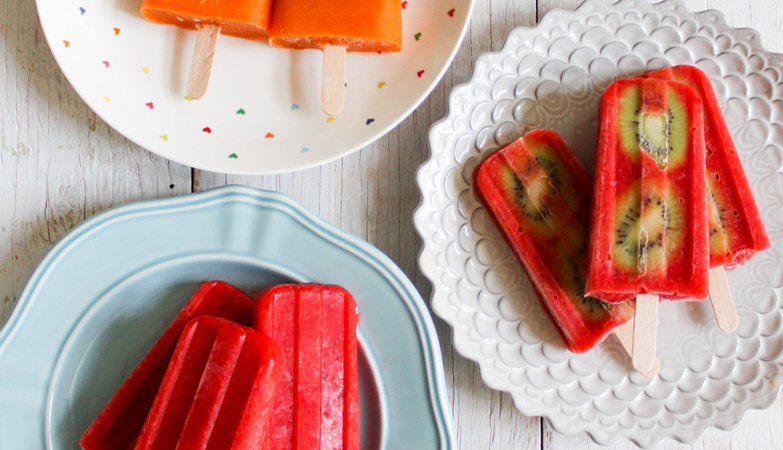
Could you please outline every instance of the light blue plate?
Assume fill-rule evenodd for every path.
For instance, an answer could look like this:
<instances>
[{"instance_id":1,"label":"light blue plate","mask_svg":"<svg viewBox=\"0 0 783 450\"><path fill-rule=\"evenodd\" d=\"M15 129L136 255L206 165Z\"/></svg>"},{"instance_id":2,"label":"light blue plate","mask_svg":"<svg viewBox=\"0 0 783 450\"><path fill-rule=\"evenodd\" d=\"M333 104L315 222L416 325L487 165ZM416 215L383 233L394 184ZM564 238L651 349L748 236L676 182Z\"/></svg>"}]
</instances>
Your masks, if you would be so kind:
<instances>
[{"instance_id":1,"label":"light blue plate","mask_svg":"<svg viewBox=\"0 0 783 450\"><path fill-rule=\"evenodd\" d=\"M142 202L118 207L98 215L78 226L55 246L32 275L0 333L0 450L77 449L79 437L202 281L217 279L226 281L253 295L273 283L307 281L342 285L353 294L359 307L360 381L362 449L456 449L437 335L426 305L410 282L389 258L370 245L324 221L285 195L243 187L231 186L199 194Z\"/></svg>"}]
</instances>

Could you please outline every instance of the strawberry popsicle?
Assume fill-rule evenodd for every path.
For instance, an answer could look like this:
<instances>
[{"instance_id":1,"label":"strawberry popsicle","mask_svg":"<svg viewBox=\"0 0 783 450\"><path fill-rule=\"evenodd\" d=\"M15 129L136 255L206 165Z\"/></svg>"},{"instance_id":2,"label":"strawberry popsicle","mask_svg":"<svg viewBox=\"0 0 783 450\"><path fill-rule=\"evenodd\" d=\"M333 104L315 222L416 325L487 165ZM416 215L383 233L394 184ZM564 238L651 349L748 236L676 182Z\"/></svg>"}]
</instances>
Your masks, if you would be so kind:
<instances>
[{"instance_id":1,"label":"strawberry popsicle","mask_svg":"<svg viewBox=\"0 0 783 450\"><path fill-rule=\"evenodd\" d=\"M661 79L623 79L612 84L602 96L599 111L599 131L595 165L594 208L592 212L586 288L587 294L601 297L609 295L637 295L632 359L636 370L648 370L654 362L658 298L681 299L703 299L707 296L709 259L703 115L701 102L696 91L685 85Z\"/></svg>"},{"instance_id":2,"label":"strawberry popsicle","mask_svg":"<svg viewBox=\"0 0 783 450\"><path fill-rule=\"evenodd\" d=\"M756 253L769 247L770 243L736 150L710 81L705 73L693 66L682 65L646 73L643 77L669 80L683 83L695 89L702 101L704 115L706 163L710 260L710 294L715 308L716 293L712 286L716 283L724 283L726 278L721 267L733 268L744 263ZM730 314L724 321L716 308L716 317L722 330L733 331L737 325L737 317L729 291L727 289Z\"/></svg>"},{"instance_id":3,"label":"strawberry popsicle","mask_svg":"<svg viewBox=\"0 0 783 450\"><path fill-rule=\"evenodd\" d=\"M599 113L599 134L595 166L594 207L592 215L586 289L589 296L633 295L648 293L671 299L702 299L707 296L708 239L704 139L701 101L694 90L682 84L652 79L623 79L612 84L601 98Z\"/></svg>"},{"instance_id":4,"label":"strawberry popsicle","mask_svg":"<svg viewBox=\"0 0 783 450\"><path fill-rule=\"evenodd\" d=\"M355 302L349 293L340 287L309 284L276 286L263 291L257 298L253 307L253 326L276 341L284 353L286 365L275 399L270 447L276 450L359 450L358 359L356 333L358 314Z\"/></svg>"},{"instance_id":5,"label":"strawberry popsicle","mask_svg":"<svg viewBox=\"0 0 783 450\"><path fill-rule=\"evenodd\" d=\"M544 309L554 322L558 331L571 351L581 353L591 348L619 325L629 320L633 313L633 295L606 294L605 300L619 303L608 303L597 298L584 296L584 287L591 185L590 176L557 133L546 130L536 130L529 133L488 157L477 169L474 176L476 195L486 208L527 273Z\"/></svg>"},{"instance_id":6,"label":"strawberry popsicle","mask_svg":"<svg viewBox=\"0 0 783 450\"><path fill-rule=\"evenodd\" d=\"M344 102L345 56L346 51L380 52L400 52L402 47L401 4L400 0L331 0L327 1L289 0L274 0L270 33L270 43L275 46L300 49L319 48L324 51L324 67L322 87L322 108L327 115L336 115L342 110Z\"/></svg>"},{"instance_id":7,"label":"strawberry popsicle","mask_svg":"<svg viewBox=\"0 0 783 450\"><path fill-rule=\"evenodd\" d=\"M133 447L146 418L173 354L182 330L191 319L204 315L219 316L243 325L250 325L251 317L252 299L243 292L224 282L213 281L204 284L200 287L133 371L99 414L81 438L79 444L83 450L127 450Z\"/></svg>"},{"instance_id":8,"label":"strawberry popsicle","mask_svg":"<svg viewBox=\"0 0 783 450\"><path fill-rule=\"evenodd\" d=\"M260 448L269 437L269 423L276 386L282 374L284 364L281 350L271 339L257 331L217 317L203 316L189 322L182 333L153 404L133 450L254 450Z\"/></svg>"}]
</instances>

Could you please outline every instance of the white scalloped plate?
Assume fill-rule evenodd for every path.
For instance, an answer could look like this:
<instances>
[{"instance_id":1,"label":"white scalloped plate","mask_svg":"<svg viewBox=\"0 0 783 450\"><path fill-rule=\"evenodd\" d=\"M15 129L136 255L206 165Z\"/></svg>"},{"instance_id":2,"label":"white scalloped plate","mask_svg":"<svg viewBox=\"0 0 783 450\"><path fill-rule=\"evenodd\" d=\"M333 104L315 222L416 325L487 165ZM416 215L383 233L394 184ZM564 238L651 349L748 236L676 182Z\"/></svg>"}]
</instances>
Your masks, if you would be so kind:
<instances>
[{"instance_id":1,"label":"white scalloped plate","mask_svg":"<svg viewBox=\"0 0 783 450\"><path fill-rule=\"evenodd\" d=\"M323 52L316 50L293 51L272 47L268 44L223 35L219 41L208 94L202 100L190 101L184 89L197 33L171 26L155 24L142 18L139 11L141 1L63 0L35 0L41 25L54 57L69 82L91 109L126 138L159 155L185 165L216 172L255 175L301 170L343 157L377 140L408 116L428 95L447 70L466 32L474 0L452 0L448 2L402 1L403 52L393 54L351 53L347 56L345 109L339 116L330 119L321 111L320 98Z\"/></svg>"},{"instance_id":2,"label":"white scalloped plate","mask_svg":"<svg viewBox=\"0 0 783 450\"><path fill-rule=\"evenodd\" d=\"M754 30L729 28L720 12L693 13L676 0L653 4L640 0L619 1L589 0L573 12L552 11L534 28L513 29L501 51L479 56L471 81L451 91L448 116L433 126L429 134L431 157L419 170L417 178L423 199L413 218L423 243L419 267L434 284L432 309L453 327L456 351L478 363L485 383L494 389L510 392L518 409L528 415L543 415L562 433L588 433L597 443L607 445L626 438L643 447L652 447L665 438L692 443L710 426L728 430L737 424L749 408L766 408L773 403L783 383L783 148L783 56L764 51ZM653 381L632 370L614 337L581 356L567 351L540 306L525 274L471 191L471 174L483 154L507 143L532 128L550 128L560 133L585 165L592 169L598 98L613 80L674 64L695 64L710 75L772 242L772 248L754 257L748 264L728 273L741 322L735 334L719 332L708 302L685 303L665 302L661 305L657 346L662 371Z\"/></svg>"}]
</instances>

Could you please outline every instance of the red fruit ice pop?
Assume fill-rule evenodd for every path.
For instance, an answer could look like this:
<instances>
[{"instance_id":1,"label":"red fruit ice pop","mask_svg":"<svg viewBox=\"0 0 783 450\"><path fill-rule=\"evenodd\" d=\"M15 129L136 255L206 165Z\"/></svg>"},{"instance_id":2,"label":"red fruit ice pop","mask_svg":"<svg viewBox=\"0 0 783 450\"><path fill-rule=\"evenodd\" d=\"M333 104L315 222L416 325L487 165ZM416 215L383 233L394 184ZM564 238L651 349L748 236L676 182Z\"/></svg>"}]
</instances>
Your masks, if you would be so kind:
<instances>
[{"instance_id":1,"label":"red fruit ice pop","mask_svg":"<svg viewBox=\"0 0 783 450\"><path fill-rule=\"evenodd\" d=\"M637 295L633 349L634 367L641 371L653 366L657 318L658 297L673 299L703 299L707 296L709 259L703 115L701 100L693 89L683 84L660 80L635 78L621 80L612 84L602 96L599 111L599 134L595 165L594 208L592 212L586 288L587 294L611 301L606 295Z\"/></svg>"},{"instance_id":2,"label":"red fruit ice pop","mask_svg":"<svg viewBox=\"0 0 783 450\"><path fill-rule=\"evenodd\" d=\"M341 287L310 284L276 286L263 291L253 305L253 327L274 339L282 349L286 362L284 374L278 388L271 427L271 448L277 450L359 450L358 362L356 331L358 312L352 296Z\"/></svg>"},{"instance_id":3,"label":"red fruit ice pop","mask_svg":"<svg viewBox=\"0 0 783 450\"><path fill-rule=\"evenodd\" d=\"M189 322L182 333L162 382L135 446L133 450L248 450L261 448L263 443L268 441L270 417L277 384L282 374L284 364L281 350L270 338L255 330L224 319L210 316L202 316Z\"/></svg>"},{"instance_id":4,"label":"red fruit ice pop","mask_svg":"<svg viewBox=\"0 0 783 450\"><path fill-rule=\"evenodd\" d=\"M199 288L146 355L99 414L81 438L79 444L83 450L127 450L132 448L144 423L172 356L181 332L191 319L204 315L219 316L243 325L250 325L252 299L243 292L224 282L213 281L204 284Z\"/></svg>"},{"instance_id":5,"label":"red fruit ice pop","mask_svg":"<svg viewBox=\"0 0 783 450\"><path fill-rule=\"evenodd\" d=\"M530 132L487 158L475 172L475 187L477 196L495 222L527 273L545 311L552 319L569 350L579 353L586 351L605 338L614 328L630 319L633 313L632 296L608 296L615 304L584 296L584 286L591 185L590 176L558 134L548 130L536 130Z\"/></svg>"},{"instance_id":6,"label":"red fruit ice pop","mask_svg":"<svg viewBox=\"0 0 783 450\"><path fill-rule=\"evenodd\" d=\"M682 65L646 73L642 77L663 79L683 83L695 89L702 101L704 116L704 134L706 157L706 180L707 186L710 262L710 295L719 325L725 331L733 331L738 326L737 315L729 289L715 290L715 284L728 286L723 267L731 269L744 263L756 253L769 248L770 242L733 142L708 76L701 70L693 66ZM725 293L727 297L721 297L719 293Z\"/></svg>"}]
</instances>

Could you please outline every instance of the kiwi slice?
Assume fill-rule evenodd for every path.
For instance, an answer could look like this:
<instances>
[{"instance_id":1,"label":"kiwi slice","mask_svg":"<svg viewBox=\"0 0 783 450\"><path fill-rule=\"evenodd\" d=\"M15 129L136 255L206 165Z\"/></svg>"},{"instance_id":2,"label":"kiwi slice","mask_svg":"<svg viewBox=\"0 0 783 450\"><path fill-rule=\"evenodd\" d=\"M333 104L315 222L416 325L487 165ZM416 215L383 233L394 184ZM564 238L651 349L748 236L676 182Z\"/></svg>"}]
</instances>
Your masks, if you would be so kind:
<instances>
[{"instance_id":1,"label":"kiwi slice","mask_svg":"<svg viewBox=\"0 0 783 450\"><path fill-rule=\"evenodd\" d=\"M547 175L549 182L556 192L563 200L569 209L574 213L578 210L581 203L589 193L584 193L574 192L572 184L564 183L563 176L568 176L568 171L563 161L555 149L548 144L528 146L528 148L538 164Z\"/></svg>"},{"instance_id":2,"label":"kiwi slice","mask_svg":"<svg viewBox=\"0 0 783 450\"><path fill-rule=\"evenodd\" d=\"M673 194L663 194L653 191L641 193L638 181L618 199L614 224L614 242L613 253L615 264L618 268L632 274L655 273L665 267L667 253L675 250L682 240L684 227L684 217L679 203Z\"/></svg>"},{"instance_id":3,"label":"kiwi slice","mask_svg":"<svg viewBox=\"0 0 783 450\"><path fill-rule=\"evenodd\" d=\"M667 86L667 110L665 114L650 114L642 112L643 100L641 82L627 86L619 96L619 101L617 118L618 124L618 138L622 148L635 162L641 149L654 158L661 169L677 165L686 159L690 132L690 121L685 107L676 92Z\"/></svg>"},{"instance_id":4,"label":"kiwi slice","mask_svg":"<svg viewBox=\"0 0 783 450\"><path fill-rule=\"evenodd\" d=\"M727 216L727 212L725 207L722 203L713 182L712 177L708 177L707 181L708 213L710 252L711 255L723 255L729 252L729 235L726 231Z\"/></svg>"},{"instance_id":5,"label":"kiwi slice","mask_svg":"<svg viewBox=\"0 0 783 450\"><path fill-rule=\"evenodd\" d=\"M558 241L555 248L551 250L557 255L552 262L553 268L552 272L556 277L568 296L569 300L574 304L581 316L597 321L605 320L615 305L604 302L596 298L584 296L585 279L586 247L575 256L570 255L562 242Z\"/></svg>"}]
</instances>

